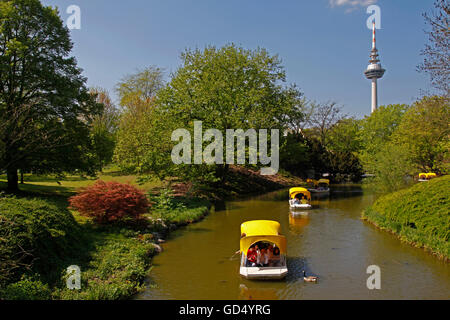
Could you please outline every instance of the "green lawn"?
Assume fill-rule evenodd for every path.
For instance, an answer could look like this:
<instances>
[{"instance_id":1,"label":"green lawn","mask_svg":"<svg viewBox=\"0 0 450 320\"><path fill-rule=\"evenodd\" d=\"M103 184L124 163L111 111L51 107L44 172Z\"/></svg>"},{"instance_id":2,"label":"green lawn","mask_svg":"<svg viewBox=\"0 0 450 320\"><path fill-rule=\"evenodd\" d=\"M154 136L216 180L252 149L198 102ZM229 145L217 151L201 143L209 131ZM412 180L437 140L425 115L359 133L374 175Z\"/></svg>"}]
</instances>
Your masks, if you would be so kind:
<instances>
[{"instance_id":1,"label":"green lawn","mask_svg":"<svg viewBox=\"0 0 450 320\"><path fill-rule=\"evenodd\" d=\"M24 175L24 185L19 185L20 191L47 194L56 195L71 196L80 188L92 185L98 180L109 181L113 181L121 183L129 183L137 186L146 191L163 187L165 184L157 178L155 178L142 184L138 183L137 176L124 174L114 168L110 168L99 174L96 178L82 176L68 175L61 179L55 176L49 175ZM0 190L6 188L6 176L0 176Z\"/></svg>"}]
</instances>

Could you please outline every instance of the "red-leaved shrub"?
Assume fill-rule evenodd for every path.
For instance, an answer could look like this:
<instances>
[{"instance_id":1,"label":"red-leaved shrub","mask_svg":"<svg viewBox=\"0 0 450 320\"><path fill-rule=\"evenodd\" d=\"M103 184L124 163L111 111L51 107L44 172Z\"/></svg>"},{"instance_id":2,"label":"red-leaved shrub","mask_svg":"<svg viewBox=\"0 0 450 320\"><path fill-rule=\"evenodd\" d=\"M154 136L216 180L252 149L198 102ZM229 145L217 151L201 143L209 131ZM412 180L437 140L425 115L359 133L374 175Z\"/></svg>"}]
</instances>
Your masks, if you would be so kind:
<instances>
[{"instance_id":1,"label":"red-leaved shrub","mask_svg":"<svg viewBox=\"0 0 450 320\"><path fill-rule=\"evenodd\" d=\"M102 224L130 218L136 220L140 218L142 214L146 213L150 205L144 193L135 187L129 184L123 184L115 182L111 182L97 181L94 185L82 189L77 195L70 198L69 200L71 208L76 210L84 216L91 217L98 223Z\"/></svg>"}]
</instances>

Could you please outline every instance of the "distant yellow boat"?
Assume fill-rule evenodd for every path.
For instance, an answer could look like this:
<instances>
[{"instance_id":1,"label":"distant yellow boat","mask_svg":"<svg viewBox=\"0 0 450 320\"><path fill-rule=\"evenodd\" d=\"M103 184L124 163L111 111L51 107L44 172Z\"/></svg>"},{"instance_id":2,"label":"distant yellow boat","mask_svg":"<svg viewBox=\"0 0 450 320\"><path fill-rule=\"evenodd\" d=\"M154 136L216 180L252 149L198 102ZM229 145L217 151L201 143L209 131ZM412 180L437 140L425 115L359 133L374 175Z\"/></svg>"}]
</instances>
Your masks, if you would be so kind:
<instances>
[{"instance_id":1,"label":"distant yellow boat","mask_svg":"<svg viewBox=\"0 0 450 320\"><path fill-rule=\"evenodd\" d=\"M287 242L285 237L280 234L281 225L277 222L273 221L260 220L262 221L250 221L242 224L241 229L240 251L241 255L240 275L247 279L281 279L285 278L288 272L286 260L287 250Z\"/></svg>"},{"instance_id":2,"label":"distant yellow boat","mask_svg":"<svg viewBox=\"0 0 450 320\"><path fill-rule=\"evenodd\" d=\"M330 180L328 179L321 179L318 181L314 181L314 183L315 187L308 190L311 192L314 193L329 193L330 191Z\"/></svg>"},{"instance_id":3,"label":"distant yellow boat","mask_svg":"<svg viewBox=\"0 0 450 320\"><path fill-rule=\"evenodd\" d=\"M311 200L311 194L308 190L304 188L298 187L299 188L294 188L290 189L289 193L290 195L289 203L291 208L296 209L312 209Z\"/></svg>"},{"instance_id":4,"label":"distant yellow boat","mask_svg":"<svg viewBox=\"0 0 450 320\"><path fill-rule=\"evenodd\" d=\"M419 174L419 180L417 181L422 182L426 182L431 180L437 177L438 176L434 173L423 173Z\"/></svg>"}]
</instances>

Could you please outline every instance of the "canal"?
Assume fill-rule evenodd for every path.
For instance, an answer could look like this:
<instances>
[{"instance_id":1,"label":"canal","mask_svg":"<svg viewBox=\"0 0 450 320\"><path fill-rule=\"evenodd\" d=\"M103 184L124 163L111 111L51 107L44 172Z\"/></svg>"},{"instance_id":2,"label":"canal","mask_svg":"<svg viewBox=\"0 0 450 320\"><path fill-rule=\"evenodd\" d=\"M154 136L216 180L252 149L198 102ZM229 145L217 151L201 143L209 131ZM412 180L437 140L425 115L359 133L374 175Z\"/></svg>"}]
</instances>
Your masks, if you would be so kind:
<instances>
[{"instance_id":1,"label":"canal","mask_svg":"<svg viewBox=\"0 0 450 320\"><path fill-rule=\"evenodd\" d=\"M287 191L276 192L239 201L233 201L217 206L215 211L203 221L172 233L164 247L164 252L153 259L154 265L148 280L149 289L138 295L137 299L232 300L240 299L261 300L286 299L290 300L307 299L450 299L450 266L422 250L402 243L393 236L377 229L371 225L360 220L361 212L375 200L374 194L364 193L359 187L333 188L331 195L314 199L315 209L294 218L290 213ZM276 220L281 223L283 234L287 237L289 276L283 281L249 281L239 277L239 257L231 257L239 249L240 225L245 221L261 219ZM374 264L381 268L382 290L368 290L366 283L368 278L367 268ZM319 276L318 284L304 283L302 276L303 269L310 275Z\"/></svg>"}]
</instances>

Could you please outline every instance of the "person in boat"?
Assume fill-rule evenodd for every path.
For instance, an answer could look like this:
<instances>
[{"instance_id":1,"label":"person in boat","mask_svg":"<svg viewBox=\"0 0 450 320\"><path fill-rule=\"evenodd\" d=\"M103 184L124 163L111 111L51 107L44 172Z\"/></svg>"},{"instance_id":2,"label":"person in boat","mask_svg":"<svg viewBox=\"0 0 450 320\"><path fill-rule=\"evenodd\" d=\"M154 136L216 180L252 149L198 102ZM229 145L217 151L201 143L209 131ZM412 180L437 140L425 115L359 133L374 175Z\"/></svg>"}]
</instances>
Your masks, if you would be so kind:
<instances>
[{"instance_id":1,"label":"person in boat","mask_svg":"<svg viewBox=\"0 0 450 320\"><path fill-rule=\"evenodd\" d=\"M271 265L274 267L278 267L280 264L281 260L281 256L280 249L278 247L274 247L273 249L273 253L271 261Z\"/></svg>"},{"instance_id":2,"label":"person in boat","mask_svg":"<svg viewBox=\"0 0 450 320\"><path fill-rule=\"evenodd\" d=\"M269 246L267 250L268 266L270 266L272 258L273 258L273 247L271 246Z\"/></svg>"},{"instance_id":3,"label":"person in boat","mask_svg":"<svg viewBox=\"0 0 450 320\"><path fill-rule=\"evenodd\" d=\"M308 204L308 200L307 200L306 196L302 196L301 203L301 204L305 205Z\"/></svg>"},{"instance_id":4,"label":"person in boat","mask_svg":"<svg viewBox=\"0 0 450 320\"><path fill-rule=\"evenodd\" d=\"M262 256L262 266L264 267L268 267L269 265L269 259L270 255L269 254L269 250L267 249L263 249L261 250Z\"/></svg>"},{"instance_id":5,"label":"person in boat","mask_svg":"<svg viewBox=\"0 0 450 320\"><path fill-rule=\"evenodd\" d=\"M250 247L247 253L247 266L250 267L255 267L257 262L257 253L254 247Z\"/></svg>"},{"instance_id":6,"label":"person in boat","mask_svg":"<svg viewBox=\"0 0 450 320\"><path fill-rule=\"evenodd\" d=\"M262 266L262 255L261 250L258 245L255 246L256 254L256 265L260 267Z\"/></svg>"}]
</instances>

